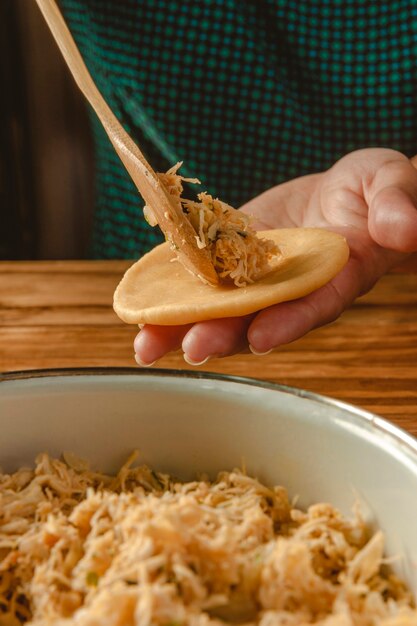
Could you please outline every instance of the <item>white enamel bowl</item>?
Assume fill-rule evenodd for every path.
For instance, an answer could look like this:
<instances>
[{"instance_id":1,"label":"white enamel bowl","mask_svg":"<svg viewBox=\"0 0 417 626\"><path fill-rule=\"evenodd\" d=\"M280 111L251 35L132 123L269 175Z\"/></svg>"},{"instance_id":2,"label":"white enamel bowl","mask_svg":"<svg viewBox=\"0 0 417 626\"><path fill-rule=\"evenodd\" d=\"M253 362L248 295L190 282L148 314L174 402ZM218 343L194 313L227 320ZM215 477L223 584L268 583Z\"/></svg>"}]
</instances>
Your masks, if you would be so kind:
<instances>
[{"instance_id":1,"label":"white enamel bowl","mask_svg":"<svg viewBox=\"0 0 417 626\"><path fill-rule=\"evenodd\" d=\"M139 449L141 461L189 480L202 471L211 474L245 464L248 472L267 482L287 486L291 496L298 495L300 506L327 500L349 514L355 500L359 500L368 519L387 533L387 554L400 556L395 568L417 593L417 442L409 435L380 418L351 406L298 390L252 380L199 373L156 370L83 370L42 372L0 376L0 466L7 472L32 463L36 455L43 450L58 456L66 450L90 460L97 469L116 470L133 449Z\"/></svg>"}]
</instances>

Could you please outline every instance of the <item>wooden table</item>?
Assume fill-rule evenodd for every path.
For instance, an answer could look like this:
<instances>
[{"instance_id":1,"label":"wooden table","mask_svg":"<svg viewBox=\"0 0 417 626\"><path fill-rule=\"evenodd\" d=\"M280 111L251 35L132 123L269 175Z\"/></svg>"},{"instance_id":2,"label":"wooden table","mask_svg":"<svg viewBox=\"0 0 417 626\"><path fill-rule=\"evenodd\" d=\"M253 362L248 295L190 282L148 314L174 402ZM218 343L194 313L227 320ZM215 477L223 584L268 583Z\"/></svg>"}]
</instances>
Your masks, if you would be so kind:
<instances>
[{"instance_id":1,"label":"wooden table","mask_svg":"<svg viewBox=\"0 0 417 626\"><path fill-rule=\"evenodd\" d=\"M266 379L310 390L355 404L379 414L417 435L417 255L402 268L383 278L370 294L362 298L335 323L312 332L306 337L267 356L242 355L210 361L203 366L204 370ZM0 262L0 371L8 371L47 368L107 366L135 366L132 344L137 328L121 323L112 310L112 293L129 263L118 261L69 261L65 262ZM157 367L190 369L179 354L172 354L161 360Z\"/></svg>"}]
</instances>

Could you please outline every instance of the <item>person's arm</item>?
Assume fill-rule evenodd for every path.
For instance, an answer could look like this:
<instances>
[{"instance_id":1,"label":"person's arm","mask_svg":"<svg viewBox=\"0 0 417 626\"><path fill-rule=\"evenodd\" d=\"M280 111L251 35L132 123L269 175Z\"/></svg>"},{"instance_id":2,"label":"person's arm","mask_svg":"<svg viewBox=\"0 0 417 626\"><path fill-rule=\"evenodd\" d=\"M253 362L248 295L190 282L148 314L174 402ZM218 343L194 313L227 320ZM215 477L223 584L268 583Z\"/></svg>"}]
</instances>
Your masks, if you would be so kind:
<instances>
[{"instance_id":1,"label":"person's arm","mask_svg":"<svg viewBox=\"0 0 417 626\"><path fill-rule=\"evenodd\" d=\"M323 227L342 233L348 240L351 252L349 261L343 270L325 286L301 299L272 306L251 316L201 322L190 326L167 327L145 326L136 337L134 344L137 364L149 365L171 350L182 349L187 363L198 364L213 356L227 356L249 347L256 354L265 353L279 346L296 340L315 328L335 320L358 296L367 292L383 274L417 248L417 156L410 160L401 153L387 149L372 148L354 152L344 157L326 172L296 179L268 190L244 206L243 210L253 215L257 229L288 227Z\"/></svg>"}]
</instances>

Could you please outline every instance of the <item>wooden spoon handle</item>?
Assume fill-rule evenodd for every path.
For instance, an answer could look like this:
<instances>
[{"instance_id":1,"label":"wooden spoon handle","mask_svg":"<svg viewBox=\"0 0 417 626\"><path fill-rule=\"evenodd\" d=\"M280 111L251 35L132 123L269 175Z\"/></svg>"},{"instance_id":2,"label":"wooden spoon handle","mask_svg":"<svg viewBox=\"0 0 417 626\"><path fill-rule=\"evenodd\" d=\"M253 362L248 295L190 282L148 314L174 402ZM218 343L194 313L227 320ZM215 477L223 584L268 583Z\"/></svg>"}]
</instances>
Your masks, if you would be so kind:
<instances>
[{"instance_id":1,"label":"wooden spoon handle","mask_svg":"<svg viewBox=\"0 0 417 626\"><path fill-rule=\"evenodd\" d=\"M179 259L187 269L210 284L218 284L218 279L209 254L205 249L199 249L196 240L196 233L179 205L172 201L155 173L136 144L124 129L104 99L94 82L87 68L58 7L55 0L36 0L39 7L78 86L96 113L109 137L111 142L147 205L151 207L162 231L175 247Z\"/></svg>"}]
</instances>

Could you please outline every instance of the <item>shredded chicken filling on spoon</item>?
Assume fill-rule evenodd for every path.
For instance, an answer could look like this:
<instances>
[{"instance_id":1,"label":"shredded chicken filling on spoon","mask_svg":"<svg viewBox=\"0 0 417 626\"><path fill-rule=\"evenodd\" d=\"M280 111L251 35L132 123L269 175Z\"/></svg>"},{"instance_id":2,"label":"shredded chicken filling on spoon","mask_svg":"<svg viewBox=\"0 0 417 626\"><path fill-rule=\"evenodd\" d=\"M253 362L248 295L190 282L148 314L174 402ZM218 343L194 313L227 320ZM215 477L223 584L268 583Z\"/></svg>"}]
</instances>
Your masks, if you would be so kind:
<instances>
[{"instance_id":1,"label":"shredded chicken filling on spoon","mask_svg":"<svg viewBox=\"0 0 417 626\"><path fill-rule=\"evenodd\" d=\"M225 623L241 623L265 626L411 626L417 624L417 614L405 585L382 567L384 539L381 531L371 536L358 511L349 520L328 504L316 504L304 512L293 507L283 486L270 488L239 471L221 473L214 482L203 479L185 484L145 467L133 467L134 454L114 477L95 472L70 455L64 455L65 461L54 460L44 453L38 457L35 470L22 469L11 475L0 475L0 626L17 626L22 623L40 626L220 626Z\"/></svg>"},{"instance_id":2,"label":"shredded chicken filling on spoon","mask_svg":"<svg viewBox=\"0 0 417 626\"><path fill-rule=\"evenodd\" d=\"M257 237L256 232L250 227L250 217L205 192L198 194L198 202L182 198L183 188L182 182L199 183L197 179L184 178L177 173L182 163L178 163L165 173L159 175L160 179L168 192L179 204L191 223L196 233L196 240L199 248L207 248L210 253L213 265L220 278L231 281L239 287L252 283L268 270L269 262L273 257L279 254L278 248L274 242ZM145 219L153 226L158 224L150 206L144 208Z\"/></svg>"}]
</instances>

